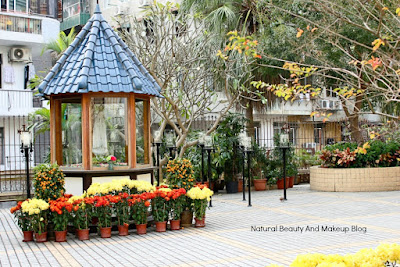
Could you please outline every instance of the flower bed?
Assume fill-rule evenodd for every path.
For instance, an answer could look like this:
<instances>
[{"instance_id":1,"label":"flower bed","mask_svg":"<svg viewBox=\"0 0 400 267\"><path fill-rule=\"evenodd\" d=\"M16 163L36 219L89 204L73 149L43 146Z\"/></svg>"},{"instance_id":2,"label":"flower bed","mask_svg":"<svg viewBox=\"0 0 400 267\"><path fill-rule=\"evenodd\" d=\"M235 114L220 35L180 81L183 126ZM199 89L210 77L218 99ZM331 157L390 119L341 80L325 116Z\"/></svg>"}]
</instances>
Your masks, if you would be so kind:
<instances>
[{"instance_id":1,"label":"flower bed","mask_svg":"<svg viewBox=\"0 0 400 267\"><path fill-rule=\"evenodd\" d=\"M191 206L193 198L194 209L201 217L205 217L205 206L196 204L201 199L205 201L213 194L210 189L202 187L193 187L187 198L185 188L171 189L166 186L155 187L148 182L124 179L101 184L95 183L81 196L65 195L55 200L50 201L50 205L44 200L30 199L20 203L11 209L23 231L35 230L38 234L46 231L47 221L55 223L56 231L65 231L67 224L73 224L78 231L85 231L89 232L89 224L94 222L98 226L102 237L111 237L112 217L116 217L116 222L121 235L128 235L129 223L135 223L138 235L146 233L147 221L148 216L151 212L156 222L162 222L166 225L168 219L176 221L180 219L180 215L183 207ZM175 225L172 230L179 230Z\"/></svg>"},{"instance_id":2,"label":"flower bed","mask_svg":"<svg viewBox=\"0 0 400 267\"><path fill-rule=\"evenodd\" d=\"M366 266L397 266L395 263L400 261L400 244L381 244L375 249L363 249L354 254L349 254L344 256L340 255L309 254L304 255L300 255L292 262L291 267L299 267L322 266L339 266L343 267ZM269 265L269 267L281 267L281 265L272 264L274 265Z\"/></svg>"},{"instance_id":3,"label":"flower bed","mask_svg":"<svg viewBox=\"0 0 400 267\"><path fill-rule=\"evenodd\" d=\"M363 192L386 191L400 190L400 167L372 168L322 168L318 166L310 167L310 186L312 190L335 192Z\"/></svg>"},{"instance_id":4,"label":"flower bed","mask_svg":"<svg viewBox=\"0 0 400 267\"><path fill-rule=\"evenodd\" d=\"M311 189L323 191L350 192L383 191L387 191L400 190L400 177L398 174L400 171L400 144L396 141L391 140L387 141L377 140L372 140L361 145L354 143L340 143L328 146L321 153L322 167L314 167L310 168L310 181Z\"/></svg>"}]
</instances>

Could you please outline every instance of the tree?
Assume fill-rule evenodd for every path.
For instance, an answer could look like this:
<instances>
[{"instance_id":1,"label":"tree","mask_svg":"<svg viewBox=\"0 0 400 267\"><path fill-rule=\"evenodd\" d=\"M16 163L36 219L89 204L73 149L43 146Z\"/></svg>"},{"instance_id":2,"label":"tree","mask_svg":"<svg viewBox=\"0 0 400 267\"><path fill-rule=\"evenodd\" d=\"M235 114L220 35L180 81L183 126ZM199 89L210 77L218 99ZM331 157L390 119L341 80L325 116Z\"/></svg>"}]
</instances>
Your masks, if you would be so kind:
<instances>
[{"instance_id":1,"label":"tree","mask_svg":"<svg viewBox=\"0 0 400 267\"><path fill-rule=\"evenodd\" d=\"M153 99L152 106L161 119L160 129L162 133L168 124L175 132L177 137L176 146L181 149L178 156L182 157L187 148L197 144L197 140L186 142L195 121L203 117L207 114L217 114L216 120L207 132L209 134L214 131L220 121L237 100L238 96L235 92L241 85L248 75L247 71L237 71L242 68L243 61L231 62L222 72L218 72L218 67L223 64L216 55L218 48L215 41L216 35L205 30L204 24L194 18L189 14L179 12L178 7L169 2L165 5L157 3L147 8L143 19L132 19L130 31L123 31L123 39L144 66L155 79L162 89L163 98ZM217 74L222 79L215 79ZM234 78L236 83L231 82Z\"/></svg>"},{"instance_id":2,"label":"tree","mask_svg":"<svg viewBox=\"0 0 400 267\"><path fill-rule=\"evenodd\" d=\"M391 119L398 119L399 90L400 58L398 49L400 33L398 25L400 21L400 11L398 2L393 0L385 1L378 0L368 1L353 0L347 1L338 0L334 1L323 0L297 1L269 1L267 7L271 12L264 15L273 17L277 13L281 14L279 23L296 29L292 34L290 45L295 53L301 55L300 59L293 58L283 55L276 55L264 51L263 58L276 63L260 65L262 67L269 67L288 70L290 74L285 84L269 84L261 82L254 84L259 88L267 88L272 91L278 96L293 100L299 94L307 91L318 95L321 88L309 85L305 88L300 81L308 76L312 75L319 80L319 85L335 87L340 97L345 115L349 121L353 139L359 142L363 140L359 125L361 116L367 114L376 114Z\"/></svg>"},{"instance_id":3,"label":"tree","mask_svg":"<svg viewBox=\"0 0 400 267\"><path fill-rule=\"evenodd\" d=\"M75 39L76 35L74 27L73 26L67 36L64 31L60 31L57 39L52 41L51 41L44 46L42 50L42 54L46 51L50 51L53 57L57 59L60 58L63 53L73 41Z\"/></svg>"}]
</instances>

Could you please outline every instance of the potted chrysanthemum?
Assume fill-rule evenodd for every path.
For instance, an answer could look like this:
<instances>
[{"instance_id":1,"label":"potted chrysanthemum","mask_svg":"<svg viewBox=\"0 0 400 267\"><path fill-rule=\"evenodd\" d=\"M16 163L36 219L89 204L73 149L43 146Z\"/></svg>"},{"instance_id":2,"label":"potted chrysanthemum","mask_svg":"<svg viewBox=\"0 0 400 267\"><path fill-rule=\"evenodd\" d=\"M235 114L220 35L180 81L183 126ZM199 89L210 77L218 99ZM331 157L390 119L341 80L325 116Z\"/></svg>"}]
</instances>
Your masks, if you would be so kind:
<instances>
[{"instance_id":1,"label":"potted chrysanthemum","mask_svg":"<svg viewBox=\"0 0 400 267\"><path fill-rule=\"evenodd\" d=\"M148 209L151 204L149 200L155 197L154 193L151 193L145 192L141 194L139 194L131 195L131 198L127 201L129 201L129 205L131 206L132 216L136 225L137 234L141 235L142 234L146 234L147 232L147 217Z\"/></svg>"},{"instance_id":2,"label":"potted chrysanthemum","mask_svg":"<svg viewBox=\"0 0 400 267\"><path fill-rule=\"evenodd\" d=\"M186 197L186 190L183 188L179 188L181 189L176 189L172 190L172 196L170 202L170 210L171 218L170 222L171 230L179 230L180 228L180 222L181 214L183 211L185 207Z\"/></svg>"},{"instance_id":3,"label":"potted chrysanthemum","mask_svg":"<svg viewBox=\"0 0 400 267\"><path fill-rule=\"evenodd\" d=\"M55 236L55 241L58 242L64 242L66 241L67 231L67 226L69 219L71 216L72 209L73 207L72 203L68 202L68 198L64 197L61 197L56 200L52 200L49 202L50 206L50 210L52 214L52 220L54 224Z\"/></svg>"},{"instance_id":4,"label":"potted chrysanthemum","mask_svg":"<svg viewBox=\"0 0 400 267\"><path fill-rule=\"evenodd\" d=\"M25 201L21 204L22 212L23 212L29 215L36 241L37 242L47 242L47 215L49 207L49 204L45 201L41 199L33 199L29 199Z\"/></svg>"},{"instance_id":5,"label":"potted chrysanthemum","mask_svg":"<svg viewBox=\"0 0 400 267\"><path fill-rule=\"evenodd\" d=\"M207 187L203 185L199 185L192 188L187 192L187 196L193 201L193 206L195 217L195 227L204 227L205 225L205 215L208 202L213 194L213 191L211 190Z\"/></svg>"},{"instance_id":6,"label":"potted chrysanthemum","mask_svg":"<svg viewBox=\"0 0 400 267\"><path fill-rule=\"evenodd\" d=\"M10 211L14 216L14 217L17 221L18 225L21 229L24 237L23 242L26 242L33 241L33 232L29 214L25 212L23 212L21 206L23 202L19 201L16 206L12 207Z\"/></svg>"},{"instance_id":7,"label":"potted chrysanthemum","mask_svg":"<svg viewBox=\"0 0 400 267\"><path fill-rule=\"evenodd\" d=\"M166 226L168 218L169 210L169 202L172 196L171 189L169 188L164 188L162 187L157 189L154 193L155 197L152 201L152 214L155 221L156 227L156 231L159 232L165 232L166 230Z\"/></svg>"}]
</instances>

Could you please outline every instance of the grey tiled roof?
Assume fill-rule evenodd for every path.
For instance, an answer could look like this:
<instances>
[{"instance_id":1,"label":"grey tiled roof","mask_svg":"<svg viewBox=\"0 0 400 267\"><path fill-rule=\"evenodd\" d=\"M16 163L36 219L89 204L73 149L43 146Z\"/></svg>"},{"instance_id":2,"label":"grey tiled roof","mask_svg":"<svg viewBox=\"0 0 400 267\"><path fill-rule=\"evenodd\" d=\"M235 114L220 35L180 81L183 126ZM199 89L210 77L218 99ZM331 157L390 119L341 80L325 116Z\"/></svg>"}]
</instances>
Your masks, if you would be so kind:
<instances>
[{"instance_id":1,"label":"grey tiled roof","mask_svg":"<svg viewBox=\"0 0 400 267\"><path fill-rule=\"evenodd\" d=\"M39 86L39 92L43 95L49 95L69 93L108 92L130 92L155 96L160 96L161 89L154 79L143 66L132 52L105 20L101 13L98 4L92 17L82 29L70 46L66 50Z\"/></svg>"}]
</instances>

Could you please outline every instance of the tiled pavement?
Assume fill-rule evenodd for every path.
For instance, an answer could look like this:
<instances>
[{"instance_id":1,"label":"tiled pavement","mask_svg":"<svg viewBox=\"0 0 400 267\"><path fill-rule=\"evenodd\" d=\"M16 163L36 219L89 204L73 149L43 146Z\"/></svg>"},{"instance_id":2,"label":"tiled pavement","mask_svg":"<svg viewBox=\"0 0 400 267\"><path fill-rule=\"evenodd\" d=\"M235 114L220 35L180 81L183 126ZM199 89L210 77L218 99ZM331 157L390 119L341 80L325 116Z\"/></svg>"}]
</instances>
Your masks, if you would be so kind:
<instances>
[{"instance_id":1,"label":"tiled pavement","mask_svg":"<svg viewBox=\"0 0 400 267\"><path fill-rule=\"evenodd\" d=\"M115 232L111 239L102 239L93 233L88 241L79 241L70 234L66 243L49 242L42 244L21 242L21 234L8 209L0 209L0 256L1 266L27 266L31 265L56 266L206 266L265 266L271 263L287 265L299 254L310 253L336 253L340 254L353 253L364 247L374 247L383 242L393 242L400 243L400 195L398 191L369 193L331 193L311 191L308 185L300 185L288 191L288 201L280 202L282 191L253 192L252 197L252 207L247 207L247 202L242 201L241 193L231 195L221 194L213 197L213 207L207 212L206 227L202 229L188 228L178 231L168 231L164 233L156 233L152 227L147 235L138 236L133 229L128 237L119 237ZM278 231L252 231L252 227L278 227ZM337 227L344 231L349 226L349 232L337 231L329 232L322 229L326 226ZM304 228L302 232L279 231L280 227ZM316 227L314 231L304 231L307 226ZM362 231L352 231L352 226L356 226Z\"/></svg>"}]
</instances>

